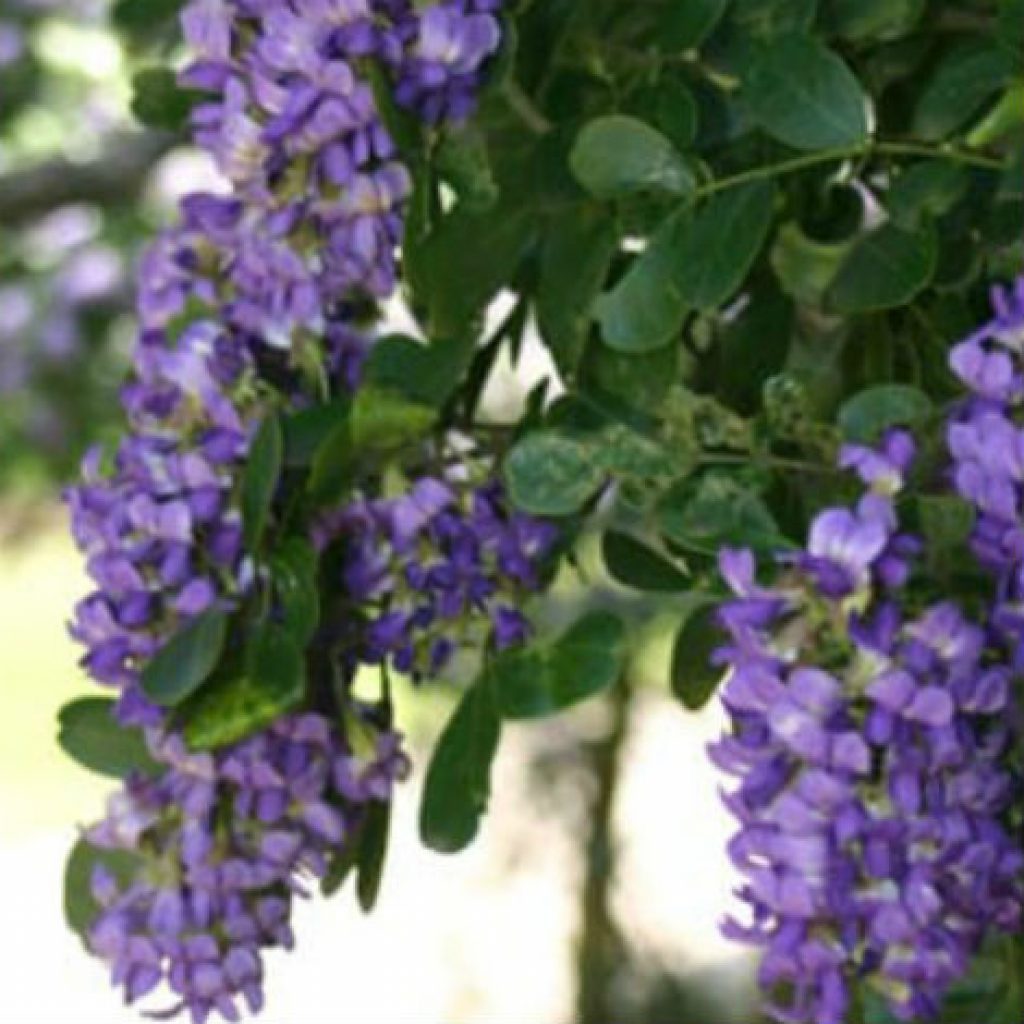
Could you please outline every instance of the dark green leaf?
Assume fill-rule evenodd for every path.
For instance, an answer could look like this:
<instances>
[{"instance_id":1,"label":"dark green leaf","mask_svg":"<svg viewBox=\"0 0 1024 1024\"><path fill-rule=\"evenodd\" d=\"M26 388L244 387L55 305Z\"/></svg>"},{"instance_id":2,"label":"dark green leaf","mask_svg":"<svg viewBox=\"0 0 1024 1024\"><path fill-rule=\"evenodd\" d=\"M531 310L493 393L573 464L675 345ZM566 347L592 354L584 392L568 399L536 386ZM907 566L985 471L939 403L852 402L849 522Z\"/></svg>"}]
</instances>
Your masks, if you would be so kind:
<instances>
[{"instance_id":1,"label":"dark green leaf","mask_svg":"<svg viewBox=\"0 0 1024 1024\"><path fill-rule=\"evenodd\" d=\"M142 671L141 680L143 690L155 703L166 707L175 706L197 691L213 673L224 649L228 626L228 615L219 611L209 611L192 621L176 634L159 650Z\"/></svg>"},{"instance_id":2,"label":"dark green leaf","mask_svg":"<svg viewBox=\"0 0 1024 1024\"><path fill-rule=\"evenodd\" d=\"M649 352L667 345L680 331L688 309L681 292L680 273L676 255L689 219L689 212L684 210L672 216L652 238L644 252L637 257L627 273L612 290L599 297L594 305L594 313L600 324L602 337L609 347L624 352Z\"/></svg>"},{"instance_id":3,"label":"dark green leaf","mask_svg":"<svg viewBox=\"0 0 1024 1024\"><path fill-rule=\"evenodd\" d=\"M964 169L949 161L933 160L919 162L905 169L894 182L887 195L886 206L894 220L901 227L912 230L928 218L940 216L948 212L967 190L968 179Z\"/></svg>"},{"instance_id":4,"label":"dark green leaf","mask_svg":"<svg viewBox=\"0 0 1024 1024\"><path fill-rule=\"evenodd\" d=\"M497 691L499 708L503 717L510 720L536 719L558 713L596 695L614 684L621 674L627 650L625 628L618 616L597 610L582 617L553 643L505 652L495 659L491 671Z\"/></svg>"},{"instance_id":5,"label":"dark green leaf","mask_svg":"<svg viewBox=\"0 0 1024 1024\"><path fill-rule=\"evenodd\" d=\"M712 653L724 643L724 637L716 621L717 604L704 604L692 611L679 628L673 646L671 669L671 681L674 694L687 709L694 712L702 710L711 698L723 676L723 668L712 664Z\"/></svg>"},{"instance_id":6,"label":"dark green leaf","mask_svg":"<svg viewBox=\"0 0 1024 1024\"><path fill-rule=\"evenodd\" d=\"M810 29L814 21L818 0L732 0L732 18L746 35L770 39L780 35Z\"/></svg>"},{"instance_id":7,"label":"dark green leaf","mask_svg":"<svg viewBox=\"0 0 1024 1024\"><path fill-rule=\"evenodd\" d=\"M500 739L500 724L491 683L485 677L466 693L440 738L427 771L420 814L420 835L425 845L440 853L456 853L469 845L476 835L490 795L490 770Z\"/></svg>"},{"instance_id":8,"label":"dark green leaf","mask_svg":"<svg viewBox=\"0 0 1024 1024\"><path fill-rule=\"evenodd\" d=\"M436 167L441 178L450 185L466 208L470 210L486 210L492 207L498 199L499 191L491 166L485 137L474 125L464 125L446 132L436 154Z\"/></svg>"},{"instance_id":9,"label":"dark green leaf","mask_svg":"<svg viewBox=\"0 0 1024 1024\"><path fill-rule=\"evenodd\" d=\"M113 25L120 30L134 34L148 32L158 25L173 24L186 0L116 0L111 11L111 20Z\"/></svg>"},{"instance_id":10,"label":"dark green leaf","mask_svg":"<svg viewBox=\"0 0 1024 1024\"><path fill-rule=\"evenodd\" d=\"M59 731L58 741L62 749L76 762L89 770L115 778L123 779L131 772L154 774L159 769L150 754L141 730L120 725L113 716L115 702L111 699L86 697L63 705L58 714Z\"/></svg>"},{"instance_id":11,"label":"dark green leaf","mask_svg":"<svg viewBox=\"0 0 1024 1024\"><path fill-rule=\"evenodd\" d=\"M699 310L713 310L729 299L742 283L763 245L772 219L774 188L770 182L760 181L725 191L710 200L678 237L675 257L682 300L688 307Z\"/></svg>"},{"instance_id":12,"label":"dark green leaf","mask_svg":"<svg viewBox=\"0 0 1024 1024\"><path fill-rule=\"evenodd\" d=\"M667 12L662 16L658 28L657 39L659 48L664 52L681 52L699 47L719 22L728 5L728 0L686 0L669 4Z\"/></svg>"},{"instance_id":13,"label":"dark green leaf","mask_svg":"<svg viewBox=\"0 0 1024 1024\"><path fill-rule=\"evenodd\" d=\"M85 943L88 930L102 909L91 894L91 882L94 869L101 864L109 871L121 885L125 885L132 879L142 863L138 857L126 851L116 851L100 849L81 838L76 843L69 854L64 873L63 896L64 917L69 928Z\"/></svg>"},{"instance_id":14,"label":"dark green leaf","mask_svg":"<svg viewBox=\"0 0 1024 1024\"><path fill-rule=\"evenodd\" d=\"M911 426L929 416L933 410L931 399L919 389L907 385L889 384L870 388L852 397L841 408L838 414L838 423L846 439L856 442L869 443L876 441L885 430L894 426Z\"/></svg>"},{"instance_id":15,"label":"dark green leaf","mask_svg":"<svg viewBox=\"0 0 1024 1024\"><path fill-rule=\"evenodd\" d=\"M689 589L691 580L667 558L627 534L609 530L602 537L602 550L605 566L612 577L623 585L644 591L657 592L677 592Z\"/></svg>"},{"instance_id":16,"label":"dark green leaf","mask_svg":"<svg viewBox=\"0 0 1024 1024\"><path fill-rule=\"evenodd\" d=\"M847 255L828 292L828 299L835 310L847 315L904 306L930 282L936 268L937 250L935 231L929 223L915 231L907 231L893 224L887 224L861 238Z\"/></svg>"},{"instance_id":17,"label":"dark green leaf","mask_svg":"<svg viewBox=\"0 0 1024 1024\"><path fill-rule=\"evenodd\" d=\"M143 124L149 127L178 132L187 126L195 94L187 92L180 87L173 72L164 68L151 68L137 72L132 79L133 97L131 103L131 110L134 117Z\"/></svg>"},{"instance_id":18,"label":"dark green leaf","mask_svg":"<svg viewBox=\"0 0 1024 1024\"><path fill-rule=\"evenodd\" d=\"M284 439L280 422L276 416L268 416L261 424L253 440L246 463L241 486L241 509L244 528L246 549L250 551L256 550L262 538L270 513L284 463Z\"/></svg>"},{"instance_id":19,"label":"dark green leaf","mask_svg":"<svg viewBox=\"0 0 1024 1024\"><path fill-rule=\"evenodd\" d=\"M606 282L612 259L618 247L618 234L613 220L600 209L583 208L562 214L551 221L541 255L540 279L536 295L536 311L539 331L563 375L573 375L591 328L591 307Z\"/></svg>"},{"instance_id":20,"label":"dark green leaf","mask_svg":"<svg viewBox=\"0 0 1024 1024\"><path fill-rule=\"evenodd\" d=\"M425 343L400 335L392 335L381 339L374 344L367 362L365 373L365 381L384 390L399 394L419 405L439 407L446 401L457 386L472 354L470 347L444 342Z\"/></svg>"},{"instance_id":21,"label":"dark green leaf","mask_svg":"<svg viewBox=\"0 0 1024 1024\"><path fill-rule=\"evenodd\" d=\"M361 833L357 869L357 898L363 911L369 913L376 905L385 866L389 837L392 805L391 801L372 801L368 807L366 820Z\"/></svg>"},{"instance_id":22,"label":"dark green leaf","mask_svg":"<svg viewBox=\"0 0 1024 1024\"><path fill-rule=\"evenodd\" d=\"M318 450L330 434L347 421L350 413L351 401L346 397L326 404L318 404L286 417L282 421L285 449L284 460L287 466L309 466Z\"/></svg>"},{"instance_id":23,"label":"dark green leaf","mask_svg":"<svg viewBox=\"0 0 1024 1024\"><path fill-rule=\"evenodd\" d=\"M830 31L850 40L879 39L891 39L903 35L917 24L926 7L926 0L827 0L825 7L825 21Z\"/></svg>"},{"instance_id":24,"label":"dark green leaf","mask_svg":"<svg viewBox=\"0 0 1024 1024\"><path fill-rule=\"evenodd\" d=\"M611 199L642 192L661 192L682 197L690 194L695 186L695 180L688 164L664 135L639 119L622 115L608 115L589 122L580 133L570 156L570 165L577 180L593 195L602 199Z\"/></svg>"},{"instance_id":25,"label":"dark green leaf","mask_svg":"<svg viewBox=\"0 0 1024 1024\"><path fill-rule=\"evenodd\" d=\"M267 726L301 702L305 687L305 667L302 653L294 638L283 628L265 624L255 636L246 652L244 670L227 672L214 679L180 710L185 737L190 747L197 750L212 749L236 742Z\"/></svg>"},{"instance_id":26,"label":"dark green leaf","mask_svg":"<svg viewBox=\"0 0 1024 1024\"><path fill-rule=\"evenodd\" d=\"M812 150L849 146L866 141L868 128L866 97L859 83L843 60L812 36L795 34L782 37L757 50L744 75L743 97L752 114L764 130L781 141L797 149Z\"/></svg>"},{"instance_id":27,"label":"dark green leaf","mask_svg":"<svg viewBox=\"0 0 1024 1024\"><path fill-rule=\"evenodd\" d=\"M326 504L340 500L352 484L355 471L355 456L350 419L336 424L319 446L313 458L307 486L310 494L317 503Z\"/></svg>"},{"instance_id":28,"label":"dark green leaf","mask_svg":"<svg viewBox=\"0 0 1024 1024\"><path fill-rule=\"evenodd\" d=\"M1014 70L1014 60L1006 50L989 40L979 38L956 47L945 56L920 94L913 120L913 135L928 140L938 140L949 136L978 112L982 105L1008 83Z\"/></svg>"},{"instance_id":29,"label":"dark green leaf","mask_svg":"<svg viewBox=\"0 0 1024 1024\"><path fill-rule=\"evenodd\" d=\"M511 499L517 507L536 515L564 516L578 511L600 486L603 480L603 474L584 443L556 433L539 432L528 435L514 447L505 460L504 473Z\"/></svg>"},{"instance_id":30,"label":"dark green leaf","mask_svg":"<svg viewBox=\"0 0 1024 1024\"><path fill-rule=\"evenodd\" d=\"M271 558L270 566L276 598L280 605L282 616L282 623L301 648L305 647L313 637L319 624L320 610L319 594L317 587L318 557L316 551L308 541L300 537L289 537L276 547Z\"/></svg>"},{"instance_id":31,"label":"dark green leaf","mask_svg":"<svg viewBox=\"0 0 1024 1024\"><path fill-rule=\"evenodd\" d=\"M695 479L686 479L673 486L657 504L658 525L666 537L685 548L709 554L716 554L723 545L748 546L758 550L774 551L786 545L770 512L760 496L736 479L724 473L712 472Z\"/></svg>"}]
</instances>

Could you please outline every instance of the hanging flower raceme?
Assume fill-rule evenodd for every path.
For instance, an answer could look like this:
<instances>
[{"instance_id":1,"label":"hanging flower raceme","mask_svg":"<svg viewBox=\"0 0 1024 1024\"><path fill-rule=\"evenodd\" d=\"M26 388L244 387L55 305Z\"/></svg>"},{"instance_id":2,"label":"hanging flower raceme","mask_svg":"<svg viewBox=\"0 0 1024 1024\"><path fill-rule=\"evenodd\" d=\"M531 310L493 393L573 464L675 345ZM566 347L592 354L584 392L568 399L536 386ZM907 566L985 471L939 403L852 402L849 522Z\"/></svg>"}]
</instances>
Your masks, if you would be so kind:
<instances>
[{"instance_id":1,"label":"hanging flower raceme","mask_svg":"<svg viewBox=\"0 0 1024 1024\"><path fill-rule=\"evenodd\" d=\"M386 663L418 679L439 675L461 646L478 650L491 637L498 650L526 641L532 628L521 609L525 597L540 586L542 564L552 549L557 535L552 525L510 509L500 484L492 483L476 488L429 477L418 480L406 494L397 498L360 501L324 518L316 529L316 542L321 549L338 540L343 551L341 588L355 612L348 624L351 634L346 647L355 662Z\"/></svg>"},{"instance_id":2,"label":"hanging flower raceme","mask_svg":"<svg viewBox=\"0 0 1024 1024\"><path fill-rule=\"evenodd\" d=\"M719 768L740 781L726 802L742 827L730 845L731 859L747 880L738 895L752 909L751 923L728 922L727 934L763 949L760 977L772 1017L793 1024L840 1024L848 1018L855 986L865 985L885 1000L899 1020L934 1015L950 985L963 976L989 927L1012 932L1021 926L1024 856L1002 823L1011 797L1011 778L1000 762L1009 738L1005 715L1010 699L1009 672L986 658L986 634L948 601L911 615L899 603L917 544L899 532L894 502L913 451L909 435L895 431L879 449L847 448L842 462L856 470L869 489L854 509L828 509L813 522L807 553L785 561L773 586L758 585L750 552L724 551L721 571L737 597L722 608L720 618L731 639L719 655L729 674L722 693L733 731L711 748Z\"/></svg>"},{"instance_id":3,"label":"hanging flower raceme","mask_svg":"<svg viewBox=\"0 0 1024 1024\"><path fill-rule=\"evenodd\" d=\"M993 318L952 350L951 366L971 394L952 415L948 429L948 446L953 459L953 481L958 493L974 507L977 516L972 539L973 549L981 564L997 577L999 594L992 620L1007 640L1016 667L1024 665L1024 535L1021 524L1024 507L1024 276L1011 288L996 287L992 292Z\"/></svg>"},{"instance_id":4,"label":"hanging flower raceme","mask_svg":"<svg viewBox=\"0 0 1024 1024\"><path fill-rule=\"evenodd\" d=\"M409 180L379 119L364 60L381 60L394 73L419 44L422 10L352 0L194 0L182 15L186 36L198 54L184 80L213 94L195 113L196 140L210 149L233 187L231 196L191 195L182 202L180 222L158 238L141 262L138 305L140 328L131 380L122 393L128 431L109 460L97 450L86 459L83 483L69 493L74 532L96 588L78 607L72 630L86 648L85 667L98 682L118 689L117 714L123 724L143 726L158 775L131 775L84 841L96 849L128 854L133 867L126 878L108 871L102 856L93 876L93 894L101 908L86 937L132 1002L166 981L195 1022L214 1012L236 1021L241 999L255 1012L262 1004L262 949L291 945L290 899L350 852L374 803L385 803L409 766L385 709L364 709L344 690L359 660L402 660L405 649L386 643L379 599L416 589L441 622L431 635L430 656L436 665L449 626L455 639L471 611L493 626L498 644L514 642L528 628L512 604L513 594L535 586L534 565L550 542L547 528L507 513L494 490L481 491L461 510L454 491L413 528L408 504L358 503L343 514L347 522L380 525L380 540L353 529L357 548L374 559L389 544L395 578L367 589L354 571L334 581L353 619L374 624L327 670L330 680L305 680L318 714L294 710L238 742L207 753L190 750L175 718L149 700L139 683L146 667L189 623L211 610L249 617L268 585L267 566L247 544L242 512L245 469L261 426L274 410L299 410L355 389L367 343L359 326L395 284L395 253ZM475 55L443 50L463 96L493 45ZM437 546L429 577L414 585L413 541ZM309 652L295 650L295 672L305 679ZM414 488L415 503L434 482Z\"/></svg>"},{"instance_id":5,"label":"hanging flower raceme","mask_svg":"<svg viewBox=\"0 0 1024 1024\"><path fill-rule=\"evenodd\" d=\"M170 1011L187 1010L195 1024L202 1024L213 1010L231 1022L239 1019L239 999L254 1013L263 1006L263 950L269 947L291 948L294 942L290 921L292 898L306 893L304 879L323 879L330 865L365 822L370 805L390 801L392 787L409 769L397 734L354 719L351 724L369 740L367 753L359 757L329 718L302 713L281 719L262 733L217 753L190 753L175 735L156 742L153 753L169 768L158 778L133 777L111 800L107 819L84 834L85 841L100 849L132 855L138 866L126 884L101 865L93 872L93 896L102 908L86 936L92 950L110 964L115 984L121 986L130 1004L166 983L179 1001Z\"/></svg>"}]
</instances>

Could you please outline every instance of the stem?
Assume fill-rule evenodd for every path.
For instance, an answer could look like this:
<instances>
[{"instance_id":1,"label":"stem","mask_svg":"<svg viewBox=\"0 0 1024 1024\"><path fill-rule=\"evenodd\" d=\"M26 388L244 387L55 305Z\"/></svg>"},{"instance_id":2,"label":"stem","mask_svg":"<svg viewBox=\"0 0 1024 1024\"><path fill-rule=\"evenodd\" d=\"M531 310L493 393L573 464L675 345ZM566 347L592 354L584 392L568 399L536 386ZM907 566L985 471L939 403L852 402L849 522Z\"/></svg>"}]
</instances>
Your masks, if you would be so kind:
<instances>
[{"instance_id":1,"label":"stem","mask_svg":"<svg viewBox=\"0 0 1024 1024\"><path fill-rule=\"evenodd\" d=\"M749 182L782 176L822 164L875 155L910 155L942 160L986 169L1001 170L1005 165L1003 161L977 152L913 142L885 141L871 141L857 145L830 149L773 164L744 171L731 176L713 181L697 190L693 197L695 201Z\"/></svg>"},{"instance_id":2,"label":"stem","mask_svg":"<svg viewBox=\"0 0 1024 1024\"><path fill-rule=\"evenodd\" d=\"M577 957L577 976L579 980L576 1013L577 1024L608 1024L610 1017L609 995L617 965L622 962L622 943L610 906L610 890L614 874L615 856L613 826L613 815L618 789L622 752L628 731L630 693L625 680L620 680L610 693L612 722L610 734L591 747L590 760L596 785L587 847L582 899L581 932Z\"/></svg>"},{"instance_id":3,"label":"stem","mask_svg":"<svg viewBox=\"0 0 1024 1024\"><path fill-rule=\"evenodd\" d=\"M819 475L837 475L842 472L835 467L810 461L756 453L751 455L726 455L712 454L704 456L699 460L701 465L714 466L718 465L725 466L734 465L738 466L757 465Z\"/></svg>"},{"instance_id":4,"label":"stem","mask_svg":"<svg viewBox=\"0 0 1024 1024\"><path fill-rule=\"evenodd\" d=\"M537 135L544 135L552 130L553 124L535 105L531 99L517 82L509 80L504 86L502 91L508 105L530 131Z\"/></svg>"}]
</instances>

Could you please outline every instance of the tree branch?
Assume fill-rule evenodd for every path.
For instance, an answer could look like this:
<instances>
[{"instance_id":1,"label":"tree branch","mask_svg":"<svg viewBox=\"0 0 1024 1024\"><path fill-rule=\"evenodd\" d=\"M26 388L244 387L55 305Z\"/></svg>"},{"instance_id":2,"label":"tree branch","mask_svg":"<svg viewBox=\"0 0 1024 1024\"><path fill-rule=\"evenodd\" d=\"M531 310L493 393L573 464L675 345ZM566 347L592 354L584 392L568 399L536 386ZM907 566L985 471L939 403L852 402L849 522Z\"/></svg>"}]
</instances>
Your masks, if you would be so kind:
<instances>
[{"instance_id":1,"label":"tree branch","mask_svg":"<svg viewBox=\"0 0 1024 1024\"><path fill-rule=\"evenodd\" d=\"M71 203L89 203L104 206L126 205L136 201L153 164L179 141L172 133L126 133L106 140L102 155L93 161L81 163L61 158L0 175L0 227L19 226L55 208Z\"/></svg>"}]
</instances>

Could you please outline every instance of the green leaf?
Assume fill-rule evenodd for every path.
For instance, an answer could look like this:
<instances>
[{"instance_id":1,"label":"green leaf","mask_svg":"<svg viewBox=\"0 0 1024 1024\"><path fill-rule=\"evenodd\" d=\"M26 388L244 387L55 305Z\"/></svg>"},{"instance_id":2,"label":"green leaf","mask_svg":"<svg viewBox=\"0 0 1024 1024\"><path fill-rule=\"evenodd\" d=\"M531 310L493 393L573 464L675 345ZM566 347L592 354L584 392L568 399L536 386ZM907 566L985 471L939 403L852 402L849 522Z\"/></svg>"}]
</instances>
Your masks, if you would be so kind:
<instances>
[{"instance_id":1,"label":"green leaf","mask_svg":"<svg viewBox=\"0 0 1024 1024\"><path fill-rule=\"evenodd\" d=\"M504 463L504 474L512 502L521 509L536 515L563 516L574 514L593 495L603 482L603 474L585 443L569 437L551 432L537 432L528 435L511 450Z\"/></svg>"},{"instance_id":2,"label":"green leaf","mask_svg":"<svg viewBox=\"0 0 1024 1024\"><path fill-rule=\"evenodd\" d=\"M155 27L172 24L187 0L116 0L111 11L111 22L119 30L133 34L150 33Z\"/></svg>"},{"instance_id":3,"label":"green leaf","mask_svg":"<svg viewBox=\"0 0 1024 1024\"><path fill-rule=\"evenodd\" d=\"M319 624L320 612L319 592L317 587L318 561L317 552L308 541L300 537L288 537L273 552L270 562L271 575L276 597L281 607L283 626L293 637L300 648L305 648L312 638Z\"/></svg>"},{"instance_id":4,"label":"green leaf","mask_svg":"<svg viewBox=\"0 0 1024 1024\"><path fill-rule=\"evenodd\" d=\"M63 706L58 713L58 743L67 755L86 769L121 780L134 771L154 775L159 769L150 754L143 735L138 729L126 727L117 722L113 714L115 701L105 698L86 697L73 701Z\"/></svg>"},{"instance_id":5,"label":"green leaf","mask_svg":"<svg viewBox=\"0 0 1024 1024\"><path fill-rule=\"evenodd\" d=\"M421 439L434 425L437 413L435 409L422 403L411 400L395 392L371 386L365 386L360 389L353 404L351 429L354 449L359 453L369 450L379 453L389 453L399 449L411 442Z\"/></svg>"},{"instance_id":6,"label":"green leaf","mask_svg":"<svg viewBox=\"0 0 1024 1024\"><path fill-rule=\"evenodd\" d=\"M618 234L614 221L602 210L587 207L562 214L551 220L541 255L540 276L535 300L538 328L563 376L571 376L575 371L591 328L591 307L606 282L613 257L618 248Z\"/></svg>"},{"instance_id":7,"label":"green leaf","mask_svg":"<svg viewBox=\"0 0 1024 1024\"><path fill-rule=\"evenodd\" d=\"M657 519L660 530L671 541L685 548L712 555L725 545L747 546L762 551L775 551L787 546L770 512L760 496L732 476L721 472L708 472L699 477L682 480L667 491L657 504Z\"/></svg>"},{"instance_id":8,"label":"green leaf","mask_svg":"<svg viewBox=\"0 0 1024 1024\"><path fill-rule=\"evenodd\" d=\"M187 127L195 96L179 87L174 73L167 68L151 68L137 72L132 79L132 91L131 112L138 121L149 127L177 132Z\"/></svg>"},{"instance_id":9,"label":"green leaf","mask_svg":"<svg viewBox=\"0 0 1024 1024\"><path fill-rule=\"evenodd\" d=\"M732 18L740 29L747 35L758 38L771 39L786 33L809 30L814 22L818 0L732 0Z\"/></svg>"},{"instance_id":10,"label":"green leaf","mask_svg":"<svg viewBox=\"0 0 1024 1024\"><path fill-rule=\"evenodd\" d=\"M824 16L828 30L850 40L888 40L904 35L918 23L926 7L926 0L827 0Z\"/></svg>"},{"instance_id":11,"label":"green leaf","mask_svg":"<svg viewBox=\"0 0 1024 1024\"><path fill-rule=\"evenodd\" d=\"M471 348L447 342L426 343L401 335L391 335L377 341L370 352L365 371L365 382L383 390L398 394L418 405L439 407L445 403L458 384L472 354Z\"/></svg>"},{"instance_id":12,"label":"green leaf","mask_svg":"<svg viewBox=\"0 0 1024 1024\"><path fill-rule=\"evenodd\" d=\"M913 136L932 141L944 139L961 127L979 111L983 104L1007 85L1014 71L1014 59L1004 48L986 39L979 38L958 46L945 55L920 94L914 114L912 129Z\"/></svg>"},{"instance_id":13,"label":"green leaf","mask_svg":"<svg viewBox=\"0 0 1024 1024\"><path fill-rule=\"evenodd\" d=\"M724 674L721 667L713 665L711 659L713 652L723 644L724 637L716 621L717 603L700 605L688 615L677 631L673 646L671 665L671 681L673 693L688 710L695 712L704 708L712 697Z\"/></svg>"},{"instance_id":14,"label":"green leaf","mask_svg":"<svg viewBox=\"0 0 1024 1024\"><path fill-rule=\"evenodd\" d=\"M639 590L651 592L677 592L690 589L691 580L667 558L629 535L615 531L606 531L602 538L602 552L605 565L610 575L619 583Z\"/></svg>"},{"instance_id":15,"label":"green leaf","mask_svg":"<svg viewBox=\"0 0 1024 1024\"><path fill-rule=\"evenodd\" d=\"M302 652L294 638L282 627L266 624L253 638L246 652L244 671L229 671L216 678L180 710L185 738L191 748L197 750L213 749L239 741L272 723L301 702L305 687L305 666Z\"/></svg>"},{"instance_id":16,"label":"green leaf","mask_svg":"<svg viewBox=\"0 0 1024 1024\"><path fill-rule=\"evenodd\" d=\"M776 235L770 256L770 263L783 291L803 305L816 306L821 304L840 267L855 243L855 238L835 243L822 243L809 238L796 222L790 222L782 226Z\"/></svg>"},{"instance_id":17,"label":"green leaf","mask_svg":"<svg viewBox=\"0 0 1024 1024\"><path fill-rule=\"evenodd\" d=\"M63 905L65 921L70 929L87 945L87 932L102 909L91 894L91 882L94 869L100 865L104 866L122 886L126 885L135 875L142 863L141 859L126 851L101 849L91 844L84 838L80 838L72 848L65 866L63 885Z\"/></svg>"},{"instance_id":18,"label":"green leaf","mask_svg":"<svg viewBox=\"0 0 1024 1024\"><path fill-rule=\"evenodd\" d=\"M860 238L847 255L828 292L827 298L835 311L848 315L904 306L927 285L935 272L937 256L936 234L930 223L915 231L909 231L890 223Z\"/></svg>"},{"instance_id":19,"label":"green leaf","mask_svg":"<svg viewBox=\"0 0 1024 1024\"><path fill-rule=\"evenodd\" d=\"M851 442L871 443L877 440L886 429L895 426L911 426L931 415L934 409L931 399L922 391L912 386L897 384L887 384L869 388L852 397L840 408L837 419L844 437Z\"/></svg>"},{"instance_id":20,"label":"green leaf","mask_svg":"<svg viewBox=\"0 0 1024 1024\"><path fill-rule=\"evenodd\" d=\"M500 721L491 684L485 675L463 698L439 739L426 775L419 825L421 838L425 845L439 853L456 853L469 845L476 835L490 795L490 771L500 738Z\"/></svg>"},{"instance_id":21,"label":"green leaf","mask_svg":"<svg viewBox=\"0 0 1024 1024\"><path fill-rule=\"evenodd\" d=\"M614 684L621 674L627 651L625 626L618 617L606 611L595 611L585 615L552 643L504 652L496 658L491 667L502 717L509 720L525 720L546 717L567 709L598 694Z\"/></svg>"},{"instance_id":22,"label":"green leaf","mask_svg":"<svg viewBox=\"0 0 1024 1024\"><path fill-rule=\"evenodd\" d=\"M335 425L319 446L312 460L307 488L314 501L320 504L327 504L340 500L352 484L355 473L355 458L351 420L346 420Z\"/></svg>"},{"instance_id":23,"label":"green leaf","mask_svg":"<svg viewBox=\"0 0 1024 1024\"><path fill-rule=\"evenodd\" d=\"M663 347L679 334L688 309L682 295L677 254L683 234L689 222L689 212L684 209L673 215L655 234L644 251L636 258L626 275L611 290L598 298L594 305L594 313L600 324L602 338L609 347L622 352L649 352Z\"/></svg>"},{"instance_id":24,"label":"green leaf","mask_svg":"<svg viewBox=\"0 0 1024 1024\"><path fill-rule=\"evenodd\" d=\"M930 160L917 163L907 168L896 178L887 195L885 203L896 225L912 231L930 218L946 214L961 198L968 188L968 178L963 168L947 160Z\"/></svg>"},{"instance_id":25,"label":"green leaf","mask_svg":"<svg viewBox=\"0 0 1024 1024\"><path fill-rule=\"evenodd\" d=\"M479 128L469 124L446 131L436 152L436 168L441 178L452 187L461 202L468 210L483 211L490 209L497 201L500 192L491 165L486 140Z\"/></svg>"},{"instance_id":26,"label":"green leaf","mask_svg":"<svg viewBox=\"0 0 1024 1024\"><path fill-rule=\"evenodd\" d=\"M516 196L503 196L493 208L482 212L459 207L449 214L414 248L417 277L417 297L425 306L427 330L430 337L457 340L473 336L488 305L501 288L508 283L534 238L534 220Z\"/></svg>"},{"instance_id":27,"label":"green leaf","mask_svg":"<svg viewBox=\"0 0 1024 1024\"><path fill-rule=\"evenodd\" d=\"M347 423L351 409L351 400L346 397L324 404L315 405L283 418L282 425L284 440L284 463L291 467L306 467L311 464L318 450L329 436L341 425Z\"/></svg>"},{"instance_id":28,"label":"green leaf","mask_svg":"<svg viewBox=\"0 0 1024 1024\"><path fill-rule=\"evenodd\" d=\"M684 2L672 2L658 24L657 44L664 53L681 52L697 48L702 44L721 19L728 5L728 0L684 0Z\"/></svg>"},{"instance_id":29,"label":"green leaf","mask_svg":"<svg viewBox=\"0 0 1024 1024\"><path fill-rule=\"evenodd\" d=\"M356 891L360 907L368 914L376 905L385 866L389 838L392 803L388 801L372 801L369 805L359 844Z\"/></svg>"},{"instance_id":30,"label":"green leaf","mask_svg":"<svg viewBox=\"0 0 1024 1024\"><path fill-rule=\"evenodd\" d=\"M260 424L249 451L241 484L241 507L246 549L252 551L257 549L264 533L284 464L284 438L280 422L276 416L269 416Z\"/></svg>"},{"instance_id":31,"label":"green leaf","mask_svg":"<svg viewBox=\"0 0 1024 1024\"><path fill-rule=\"evenodd\" d=\"M176 706L197 691L209 678L220 660L227 639L228 615L219 611L208 611L188 624L171 638L154 656L144 668L141 675L141 682L144 692L156 703L165 707Z\"/></svg>"},{"instance_id":32,"label":"green leaf","mask_svg":"<svg viewBox=\"0 0 1024 1024\"><path fill-rule=\"evenodd\" d=\"M690 167L668 139L658 131L637 118L615 114L593 119L580 132L570 156L570 165L576 179L593 195L601 199L612 199L643 192L660 192L681 197L691 194L696 184Z\"/></svg>"},{"instance_id":33,"label":"green leaf","mask_svg":"<svg viewBox=\"0 0 1024 1024\"><path fill-rule=\"evenodd\" d=\"M753 117L769 135L797 149L814 150L851 146L866 141L868 132L867 99L858 81L842 59L812 36L792 34L774 40L756 51L743 77L743 97Z\"/></svg>"},{"instance_id":34,"label":"green leaf","mask_svg":"<svg viewBox=\"0 0 1024 1024\"><path fill-rule=\"evenodd\" d=\"M926 550L930 559L939 563L950 558L968 542L975 523L974 507L963 499L947 495L922 495L917 500L917 512L920 532L926 542Z\"/></svg>"},{"instance_id":35,"label":"green leaf","mask_svg":"<svg viewBox=\"0 0 1024 1024\"><path fill-rule=\"evenodd\" d=\"M712 198L678 236L675 261L679 269L678 281L683 302L691 309L714 310L732 296L742 283L763 246L772 219L774 187L769 181L758 181L728 190Z\"/></svg>"}]
</instances>

